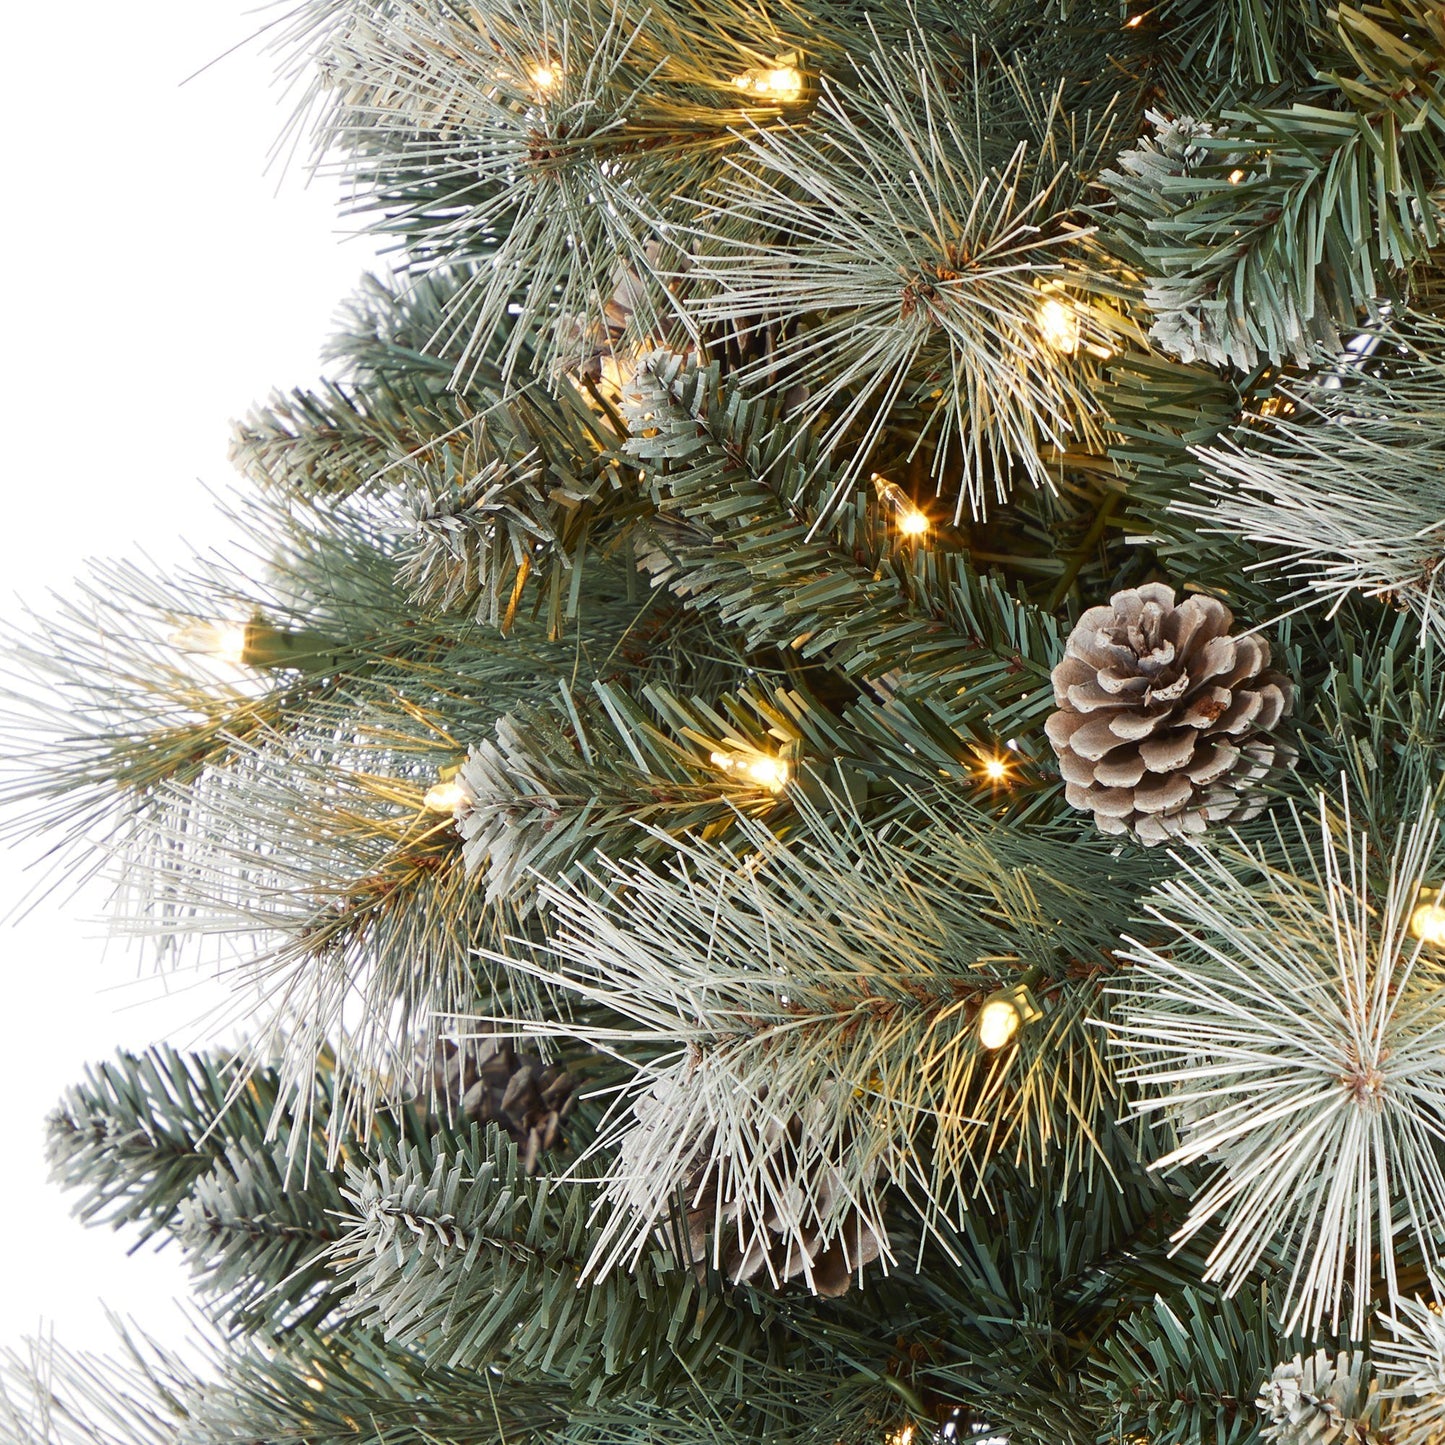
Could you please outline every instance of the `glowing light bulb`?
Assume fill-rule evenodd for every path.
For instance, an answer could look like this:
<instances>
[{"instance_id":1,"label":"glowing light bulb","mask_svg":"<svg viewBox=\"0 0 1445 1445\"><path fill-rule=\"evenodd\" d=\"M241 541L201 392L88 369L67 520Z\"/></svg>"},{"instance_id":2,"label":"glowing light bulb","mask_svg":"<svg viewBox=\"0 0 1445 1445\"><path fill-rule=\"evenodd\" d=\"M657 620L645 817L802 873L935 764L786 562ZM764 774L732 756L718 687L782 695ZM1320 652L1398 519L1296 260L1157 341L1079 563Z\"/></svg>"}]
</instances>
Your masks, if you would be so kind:
<instances>
[{"instance_id":1,"label":"glowing light bulb","mask_svg":"<svg viewBox=\"0 0 1445 1445\"><path fill-rule=\"evenodd\" d=\"M1022 1026L1033 1023L1044 1016L1025 981L994 993L984 1000L977 1017L978 1038L981 1045L992 1052L1001 1049L1013 1039ZM1036 976L1033 970L1025 978Z\"/></svg>"},{"instance_id":2,"label":"glowing light bulb","mask_svg":"<svg viewBox=\"0 0 1445 1445\"><path fill-rule=\"evenodd\" d=\"M1437 946L1445 946L1445 906L1440 905L1437 892L1433 901L1421 903L1414 910L1410 919L1409 928L1412 935L1426 944Z\"/></svg>"},{"instance_id":3,"label":"glowing light bulb","mask_svg":"<svg viewBox=\"0 0 1445 1445\"><path fill-rule=\"evenodd\" d=\"M208 655L230 664L239 665L245 661L248 626L239 623L202 621L198 620L172 632L169 641L179 650L193 654Z\"/></svg>"},{"instance_id":4,"label":"glowing light bulb","mask_svg":"<svg viewBox=\"0 0 1445 1445\"><path fill-rule=\"evenodd\" d=\"M896 529L902 537L917 540L927 535L931 530L932 524L927 514L917 507L905 491L896 483L877 473L873 473L871 479L881 503L892 515Z\"/></svg>"},{"instance_id":5,"label":"glowing light bulb","mask_svg":"<svg viewBox=\"0 0 1445 1445\"><path fill-rule=\"evenodd\" d=\"M984 775L990 782L1000 782L1006 778L1008 771L1007 764L1000 758L991 758L984 762L981 769Z\"/></svg>"},{"instance_id":6,"label":"glowing light bulb","mask_svg":"<svg viewBox=\"0 0 1445 1445\"><path fill-rule=\"evenodd\" d=\"M984 1048L993 1051L1003 1048L1018 1032L1023 1021L1013 1002L1007 997L995 996L983 1004L978 1017L978 1038Z\"/></svg>"},{"instance_id":7,"label":"glowing light bulb","mask_svg":"<svg viewBox=\"0 0 1445 1445\"><path fill-rule=\"evenodd\" d=\"M1040 303L1036 316L1036 323L1041 336L1047 345L1062 353L1071 354L1077 351L1080 341L1080 321L1077 311L1069 304L1056 297L1049 297Z\"/></svg>"},{"instance_id":8,"label":"glowing light bulb","mask_svg":"<svg viewBox=\"0 0 1445 1445\"><path fill-rule=\"evenodd\" d=\"M532 82L539 90L546 91L550 90L558 83L561 73L560 68L554 66L549 63L542 63L533 68L530 72L530 78Z\"/></svg>"},{"instance_id":9,"label":"glowing light bulb","mask_svg":"<svg viewBox=\"0 0 1445 1445\"><path fill-rule=\"evenodd\" d=\"M804 94L805 80L801 71L797 68L793 57L779 57L774 66L750 69L732 78L731 85L765 104L787 105L798 102Z\"/></svg>"},{"instance_id":10,"label":"glowing light bulb","mask_svg":"<svg viewBox=\"0 0 1445 1445\"><path fill-rule=\"evenodd\" d=\"M749 761L745 766L744 771L749 780L776 793L781 791L789 781L790 769L786 761L779 758L763 756Z\"/></svg>"},{"instance_id":11,"label":"glowing light bulb","mask_svg":"<svg viewBox=\"0 0 1445 1445\"><path fill-rule=\"evenodd\" d=\"M1296 408L1294 402L1287 397L1276 393L1262 399L1251 414L1260 418L1269 418L1294 415Z\"/></svg>"},{"instance_id":12,"label":"glowing light bulb","mask_svg":"<svg viewBox=\"0 0 1445 1445\"><path fill-rule=\"evenodd\" d=\"M910 508L899 515L897 524L900 534L906 537L917 538L925 535L932 529L927 515L917 508Z\"/></svg>"},{"instance_id":13,"label":"glowing light bulb","mask_svg":"<svg viewBox=\"0 0 1445 1445\"><path fill-rule=\"evenodd\" d=\"M1230 185L1236 185L1245 177L1245 172L1241 169L1234 169L1227 178Z\"/></svg>"},{"instance_id":14,"label":"glowing light bulb","mask_svg":"<svg viewBox=\"0 0 1445 1445\"><path fill-rule=\"evenodd\" d=\"M886 1445L911 1445L915 1435L915 1426L910 1422L898 1430L889 1433L886 1439Z\"/></svg>"},{"instance_id":15,"label":"glowing light bulb","mask_svg":"<svg viewBox=\"0 0 1445 1445\"><path fill-rule=\"evenodd\" d=\"M1126 28L1136 28L1141 25L1144 18L1144 14L1140 13L1129 18L1125 23Z\"/></svg>"},{"instance_id":16,"label":"glowing light bulb","mask_svg":"<svg viewBox=\"0 0 1445 1445\"><path fill-rule=\"evenodd\" d=\"M426 794L423 801L425 809L435 812L453 812L467 800L467 791L461 784L453 780L446 780L435 783Z\"/></svg>"},{"instance_id":17,"label":"glowing light bulb","mask_svg":"<svg viewBox=\"0 0 1445 1445\"><path fill-rule=\"evenodd\" d=\"M787 759L761 754L727 753L719 750L711 753L710 762L723 772L736 775L750 783L779 794L790 781L791 769Z\"/></svg>"}]
</instances>

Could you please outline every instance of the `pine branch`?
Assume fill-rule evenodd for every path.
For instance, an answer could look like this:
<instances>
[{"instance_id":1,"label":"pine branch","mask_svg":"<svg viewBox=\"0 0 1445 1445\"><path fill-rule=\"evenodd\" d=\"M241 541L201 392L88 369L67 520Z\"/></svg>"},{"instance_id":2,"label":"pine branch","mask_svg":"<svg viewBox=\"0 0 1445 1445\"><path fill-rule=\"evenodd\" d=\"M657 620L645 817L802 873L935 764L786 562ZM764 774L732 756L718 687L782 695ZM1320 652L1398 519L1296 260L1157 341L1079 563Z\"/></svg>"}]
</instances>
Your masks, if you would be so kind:
<instances>
[{"instance_id":1,"label":"pine branch","mask_svg":"<svg viewBox=\"0 0 1445 1445\"><path fill-rule=\"evenodd\" d=\"M734 143L730 131L748 112L732 80L756 59L735 37L737 27L712 27L705 11L680 31L662 11L638 5L578 4L558 9L498 3L474 14L436 13L410 2L385 13L342 19L321 46L320 86L335 98L322 109L318 145L340 151L384 212L380 228L401 230L414 260L488 259L447 314L447 328L460 341L457 382L470 385L473 365L507 326L510 332L497 360L508 378L535 336L544 369L556 356L555 326L573 317L599 318L617 256L653 272L645 248L678 207L672 196L695 167Z\"/></svg>"},{"instance_id":2,"label":"pine branch","mask_svg":"<svg viewBox=\"0 0 1445 1445\"><path fill-rule=\"evenodd\" d=\"M1393 1302L1393 1313L1385 1322L1393 1337L1377 1340L1374 1353L1385 1399L1391 1403L1388 1423L1390 1438L1404 1445L1420 1445L1437 1436L1445 1416L1445 1333L1439 1312L1421 1298L1401 1298Z\"/></svg>"},{"instance_id":3,"label":"pine branch","mask_svg":"<svg viewBox=\"0 0 1445 1445\"><path fill-rule=\"evenodd\" d=\"M1095 1002L1090 972L1105 968L1111 933L1094 933L1077 889L1084 856L1065 844L1047 855L999 853L1009 845L959 811L944 825L912 835L870 834L846 818L814 815L808 832L791 849L758 825L737 825L748 849L677 842L666 870L606 863L585 887L548 884L541 889L554 923L533 964L514 957L511 964L632 1022L630 1029L529 1023L529 1031L574 1033L598 1050L620 1050L639 1068L627 1109L618 1104L598 1146L619 1151L606 1166L607 1194L617 1205L588 1263L594 1278L639 1255L675 1187L686 1186L693 1210L705 1192L714 1263L723 1255L728 1217L745 1232L763 1219L805 1260L855 1218L886 1242L885 1198L890 1182L928 1224L959 1217L994 1157L1013 1157L1029 1168L1055 1153L1088 1175L1106 1166L1096 1152L1098 1122L1113 1088L1086 1021ZM1020 1032L1016 1045L994 1054L980 1044L975 1026L982 1001L1032 967L1051 981L1036 984L1044 1021ZM781 1158L766 1142L794 1116L802 1122Z\"/></svg>"},{"instance_id":4,"label":"pine branch","mask_svg":"<svg viewBox=\"0 0 1445 1445\"><path fill-rule=\"evenodd\" d=\"M1263 6L1244 0L1166 0L1149 19L1159 27L1159 37L1178 69L1197 78L1200 84L1218 90L1221 80L1233 82L1230 88L1237 93L1239 85L1257 88L1286 81L1304 87L1314 78L1310 59L1326 30L1326 8L1316 0L1286 0Z\"/></svg>"},{"instance_id":5,"label":"pine branch","mask_svg":"<svg viewBox=\"0 0 1445 1445\"><path fill-rule=\"evenodd\" d=\"M689 308L698 321L742 335L768 316L795 334L741 373L743 381L782 393L801 384L807 390L797 412L805 424L821 423L824 456L847 444L852 457L818 510L825 522L839 516L850 484L871 458L884 421L896 404L922 405L924 420L914 451L928 439L940 491L954 452L961 477L953 515L982 515L992 498L1002 502L1019 482L1053 489L1053 470L1066 447L1098 445L1092 355L1108 355L1114 324L1107 307L1064 291L1075 278L1067 263L1083 230L1072 216L1086 180L1112 150L1120 121L1109 106L1066 118L1060 92L1040 97L1032 77L1009 68L957 63L916 33L896 50L881 43L849 73L826 79L806 127L788 123L748 135L717 200L705 203L692 274L709 286ZM1049 298L1068 323L1068 337L1051 345L1038 320ZM961 92L972 95L972 115L954 100Z\"/></svg>"},{"instance_id":6,"label":"pine branch","mask_svg":"<svg viewBox=\"0 0 1445 1445\"><path fill-rule=\"evenodd\" d=\"M1134 962L1113 1031L1115 1047L1131 1056L1123 1076L1143 1089L1133 1108L1171 1120L1179 1140L1161 1167L1208 1160L1214 1171L1179 1235L1185 1239L1217 1219L1223 1228L1204 1275L1238 1290L1269 1247L1279 1246L1290 1270L1281 1295L1288 1328L1349 1321L1350 1336L1359 1338L1378 1280L1390 1298L1399 1293L1397 1256L1416 1257L1434 1271L1445 1212L1445 1179L1441 1176L1440 981L1427 946L1410 927L1421 884L1445 870L1438 847L1437 798L1427 796L1412 827L1401 828L1384 860L1373 854L1368 835L1333 817L1321 795L1318 841L1300 823L1265 846L1180 858L1182 874L1161 884L1144 911L1166 931L1153 946L1130 939L1121 956Z\"/></svg>"},{"instance_id":7,"label":"pine branch","mask_svg":"<svg viewBox=\"0 0 1445 1445\"><path fill-rule=\"evenodd\" d=\"M324 1253L338 1236L342 1174L327 1169L326 1141L337 1102L331 1069L317 1071L306 1099L287 1109L285 1080L274 1069L246 1069L240 1056L182 1054L162 1046L90 1069L85 1083L71 1090L49 1121L48 1151L55 1180L81 1192L75 1211L86 1222L138 1227L137 1245L158 1236L177 1241L215 1317L234 1330L287 1334L304 1320L314 1325L334 1311L340 1297ZM405 1115L377 1117L367 1148L424 1133ZM355 1151L359 1141L348 1134L346 1144Z\"/></svg>"},{"instance_id":8,"label":"pine branch","mask_svg":"<svg viewBox=\"0 0 1445 1445\"><path fill-rule=\"evenodd\" d=\"M788 761L774 762L771 741L757 729L738 752L723 751L740 731L696 702L690 707L660 689L647 690L648 709L620 691L598 683L592 699L577 700L564 691L552 707L520 711L498 721L494 737L472 745L457 777L464 795L457 812L466 870L484 877L488 902L511 898L522 911L531 907L536 879L575 876L577 866L601 851L636 856L656 854L660 835L680 836L693 830L717 833L739 816L766 814L780 806L781 783L771 786L748 775L747 762L788 770ZM724 766L732 757L745 765L738 770Z\"/></svg>"},{"instance_id":9,"label":"pine branch","mask_svg":"<svg viewBox=\"0 0 1445 1445\"><path fill-rule=\"evenodd\" d=\"M637 1389L659 1397L710 1365L718 1388L741 1397L747 1390L743 1369L774 1356L782 1340L771 1338L769 1308L745 1298L730 1299L655 1244L630 1271L594 1288L578 1289L587 1254L606 1224L584 1190L524 1176L513 1145L493 1130L446 1154L425 1147L384 1155L373 1169L354 1169L348 1178L348 1230L332 1254L353 1292L351 1318L384 1329L388 1340L420 1348L430 1361L474 1371L497 1361L511 1377L542 1376L575 1395L594 1394L603 1378L614 1395Z\"/></svg>"},{"instance_id":10,"label":"pine branch","mask_svg":"<svg viewBox=\"0 0 1445 1445\"><path fill-rule=\"evenodd\" d=\"M1119 1437L1141 1432L1160 1445L1190 1445L1207 1440L1232 1445L1256 1439L1260 1421L1254 1398L1277 1358L1279 1325L1253 1293L1226 1300L1204 1295L1191 1287L1170 1303L1161 1298L1122 1322L1116 1333L1102 1342L1100 1363L1091 1373L1087 1387L1110 1417L1110 1429Z\"/></svg>"},{"instance_id":11,"label":"pine branch","mask_svg":"<svg viewBox=\"0 0 1445 1445\"><path fill-rule=\"evenodd\" d=\"M268 1351L202 1334L216 1370L206 1375L143 1336L127 1332L116 1322L124 1353L118 1360L69 1351L49 1342L32 1346L28 1359L10 1351L0 1364L0 1418L20 1445L230 1445L263 1439L269 1445L404 1445L495 1445L500 1438L540 1445L563 1425L550 1391L471 1372L430 1367L356 1329L343 1340L311 1334L293 1337L283 1349Z\"/></svg>"},{"instance_id":12,"label":"pine branch","mask_svg":"<svg viewBox=\"0 0 1445 1445\"><path fill-rule=\"evenodd\" d=\"M716 368L689 372L678 358L659 354L643 364L632 384L630 452L658 479L664 523L680 518L676 532L661 526L651 570L693 607L717 610L722 623L743 629L749 649L770 646L831 665L864 693L848 719L899 758L900 736L933 765L966 774L984 758L997 756L999 738L1039 730L1049 705L1048 668L1061 646L1053 620L1015 598L997 581L976 575L962 554L923 548L908 556L888 543L879 516L856 504L830 528L808 501L809 443L773 410L721 381Z\"/></svg>"},{"instance_id":13,"label":"pine branch","mask_svg":"<svg viewBox=\"0 0 1445 1445\"><path fill-rule=\"evenodd\" d=\"M1151 115L1157 134L1118 158L1119 168L1101 176L1119 206L1105 229L1147 276L1145 300L1156 316L1150 335L1181 360L1251 369L1262 361L1305 364L1334 357L1343 349L1340 334L1400 295L1401 273L1439 243L1436 193L1445 176L1439 133L1445 126L1445 95L1434 75L1445 41L1430 5L1394 3L1359 10L1346 6L1331 15L1359 74L1332 76L1338 89L1286 108L1225 108L1217 122Z\"/></svg>"},{"instance_id":14,"label":"pine branch","mask_svg":"<svg viewBox=\"0 0 1445 1445\"><path fill-rule=\"evenodd\" d=\"M397 377L369 383L364 392L332 382L313 393L297 389L288 395L278 395L233 426L230 459L237 470L261 487L306 496L342 497L384 485L400 457L417 457L463 421L454 403L417 378Z\"/></svg>"},{"instance_id":15,"label":"pine branch","mask_svg":"<svg viewBox=\"0 0 1445 1445\"><path fill-rule=\"evenodd\" d=\"M323 1156L291 1162L292 1140L284 1137L268 1147L243 1140L230 1144L218 1166L199 1178L178 1210L173 1230L200 1289L211 1297L211 1311L231 1329L282 1335L300 1326L315 1327L332 1317L342 1300L324 1253L340 1235L336 1217L344 1206L335 1176L325 1169ZM307 1155L325 1154L313 1144Z\"/></svg>"},{"instance_id":16,"label":"pine branch","mask_svg":"<svg viewBox=\"0 0 1445 1445\"><path fill-rule=\"evenodd\" d=\"M1440 411L1439 325L1409 317L1374 341L1388 351L1409 349L1407 357L1393 356L1278 388L1279 402L1268 416L1250 417L1195 453L1204 471L1196 487L1205 500L1176 499L1173 509L1208 531L1246 540L1265 553L1250 569L1281 569L1300 583L1293 595L1317 599L1334 611L1351 592L1390 603L1417 616L1423 631L1445 641L1445 613L1439 593L1445 584L1445 494L1433 464Z\"/></svg>"},{"instance_id":17,"label":"pine branch","mask_svg":"<svg viewBox=\"0 0 1445 1445\"><path fill-rule=\"evenodd\" d=\"M85 1082L71 1089L48 1121L47 1151L53 1178L64 1187L85 1189L74 1210L83 1221L138 1226L141 1243L170 1226L179 1206L197 1180L223 1159L227 1139L248 1132L264 1140L275 1098L258 1078L255 1088L241 1091L229 1112L226 1107L232 1088L231 1059L182 1054L161 1046L142 1055L122 1053L116 1061L88 1068ZM224 1132L215 1127L222 1118L227 1121Z\"/></svg>"}]
</instances>

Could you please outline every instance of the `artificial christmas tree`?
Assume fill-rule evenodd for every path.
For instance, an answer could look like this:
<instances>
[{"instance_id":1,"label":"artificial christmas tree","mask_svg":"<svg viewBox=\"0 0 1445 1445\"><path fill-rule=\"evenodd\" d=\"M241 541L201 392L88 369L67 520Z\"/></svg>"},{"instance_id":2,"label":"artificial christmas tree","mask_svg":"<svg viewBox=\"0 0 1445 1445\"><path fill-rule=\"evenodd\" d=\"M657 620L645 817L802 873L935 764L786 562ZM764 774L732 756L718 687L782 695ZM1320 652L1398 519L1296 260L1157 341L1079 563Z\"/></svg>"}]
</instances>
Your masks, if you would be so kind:
<instances>
[{"instance_id":1,"label":"artificial christmas tree","mask_svg":"<svg viewBox=\"0 0 1445 1445\"><path fill-rule=\"evenodd\" d=\"M810 1442L1434 1442L1445 1420L1445 1012L1440 635L1445 13L1432 1L1166 0L1157 5L709 0L311 0L279 26L321 153L398 261L350 304L322 388L273 399L236 428L237 523L259 565L208 560L175 579L116 564L10 651L28 710L11 732L6 795L26 825L111 864L120 921L170 954L217 939L266 999L249 1055L126 1058L100 1069L56 1113L51 1157L85 1210L181 1243L217 1328L209 1378L137 1340L122 1361L12 1357L3 1403L18 1439L166 1442Z\"/></svg>"}]
</instances>

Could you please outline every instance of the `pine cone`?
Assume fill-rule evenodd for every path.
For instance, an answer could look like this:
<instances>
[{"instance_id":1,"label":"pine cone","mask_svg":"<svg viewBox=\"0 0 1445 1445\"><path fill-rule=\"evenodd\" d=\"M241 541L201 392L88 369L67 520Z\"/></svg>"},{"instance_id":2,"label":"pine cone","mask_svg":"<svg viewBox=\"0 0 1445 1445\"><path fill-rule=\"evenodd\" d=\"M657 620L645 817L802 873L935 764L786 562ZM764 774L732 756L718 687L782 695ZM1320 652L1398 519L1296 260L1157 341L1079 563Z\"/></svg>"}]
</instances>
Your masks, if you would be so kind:
<instances>
[{"instance_id":1,"label":"pine cone","mask_svg":"<svg viewBox=\"0 0 1445 1445\"><path fill-rule=\"evenodd\" d=\"M1265 801L1256 786L1265 776L1293 760L1293 751L1268 734L1291 709L1292 685L1282 674L1269 670L1270 648L1259 636L1228 637L1234 616L1221 601L1193 595L1177 607L1170 587L1153 583L1116 593L1108 605L1086 610L1068 639L1065 656L1052 673L1057 710L1046 723L1072 807L1093 812L1101 830L1112 835L1133 832L1148 846L1178 835L1201 833L1208 823L1242 821L1261 812Z\"/></svg>"},{"instance_id":2,"label":"pine cone","mask_svg":"<svg viewBox=\"0 0 1445 1445\"><path fill-rule=\"evenodd\" d=\"M808 1125L803 1114L794 1112L784 1124L776 1124L761 1142L755 1164L776 1179L793 1179L787 1209L775 1200L761 1216L749 1211L747 1201L736 1196L719 1208L718 1171L711 1157L713 1140L703 1139L683 1186L691 1264L701 1267L711 1255L708 1238L719 1224L724 1228L718 1251L720 1269L733 1284L757 1280L778 1285L802 1277L816 1295L832 1298L846 1293L859 1269L881 1257L883 1241L868 1220L854 1207L847 1208L825 1242L819 1227L820 1220L832 1215L844 1185L840 1172L824 1159L813 1160L807 1182L797 1178ZM656 1093L634 1106L644 1124L650 1109L667 1105ZM825 1099L816 1100L805 1112L816 1113L830 1106Z\"/></svg>"},{"instance_id":3,"label":"pine cone","mask_svg":"<svg viewBox=\"0 0 1445 1445\"><path fill-rule=\"evenodd\" d=\"M1375 1406L1374 1391L1364 1384L1365 1367L1362 1352L1342 1353L1332 1358L1328 1351L1318 1350L1307 1362L1299 1355L1277 1367L1262 1388L1255 1404L1269 1419L1260 1431L1263 1437L1283 1445L1330 1445L1343 1434L1353 1441L1367 1438Z\"/></svg>"},{"instance_id":4,"label":"pine cone","mask_svg":"<svg viewBox=\"0 0 1445 1445\"><path fill-rule=\"evenodd\" d=\"M579 1080L559 1065L546 1065L535 1055L516 1052L509 1040L472 1037L459 1046L448 1039L436 1044L431 1069L431 1088L438 1105L452 1118L484 1124L494 1121L519 1144L520 1163L528 1174L534 1173L540 1152L556 1147L561 1137L561 1125L575 1110Z\"/></svg>"}]
</instances>

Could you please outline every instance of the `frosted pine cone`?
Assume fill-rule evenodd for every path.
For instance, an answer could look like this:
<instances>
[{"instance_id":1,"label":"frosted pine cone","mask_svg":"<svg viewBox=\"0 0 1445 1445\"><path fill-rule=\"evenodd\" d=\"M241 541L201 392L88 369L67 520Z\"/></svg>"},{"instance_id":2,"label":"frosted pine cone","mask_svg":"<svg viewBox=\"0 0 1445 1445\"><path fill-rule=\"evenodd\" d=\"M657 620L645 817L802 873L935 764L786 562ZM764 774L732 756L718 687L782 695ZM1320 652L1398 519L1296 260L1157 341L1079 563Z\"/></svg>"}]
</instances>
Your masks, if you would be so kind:
<instances>
[{"instance_id":1,"label":"frosted pine cone","mask_svg":"<svg viewBox=\"0 0 1445 1445\"><path fill-rule=\"evenodd\" d=\"M1366 1385L1363 1355L1358 1351L1333 1356L1321 1349L1306 1361L1300 1355L1278 1366L1263 1386L1255 1404L1268 1417L1260 1435L1280 1445L1332 1445L1342 1434L1352 1441L1368 1439L1375 1406L1374 1390Z\"/></svg>"},{"instance_id":2,"label":"frosted pine cone","mask_svg":"<svg viewBox=\"0 0 1445 1445\"><path fill-rule=\"evenodd\" d=\"M1293 752L1268 734L1290 710L1293 687L1282 674L1269 670L1270 648L1259 636L1229 637L1233 614L1217 599L1195 595L1176 606L1172 588L1155 583L1116 593L1108 605L1086 610L1068 639L1065 656L1052 673L1056 708L1046 724L1072 807L1093 812L1101 830L1112 835L1133 832L1148 846L1178 835L1201 833L1208 823L1244 821L1264 806L1257 783L1293 758Z\"/></svg>"}]
</instances>

